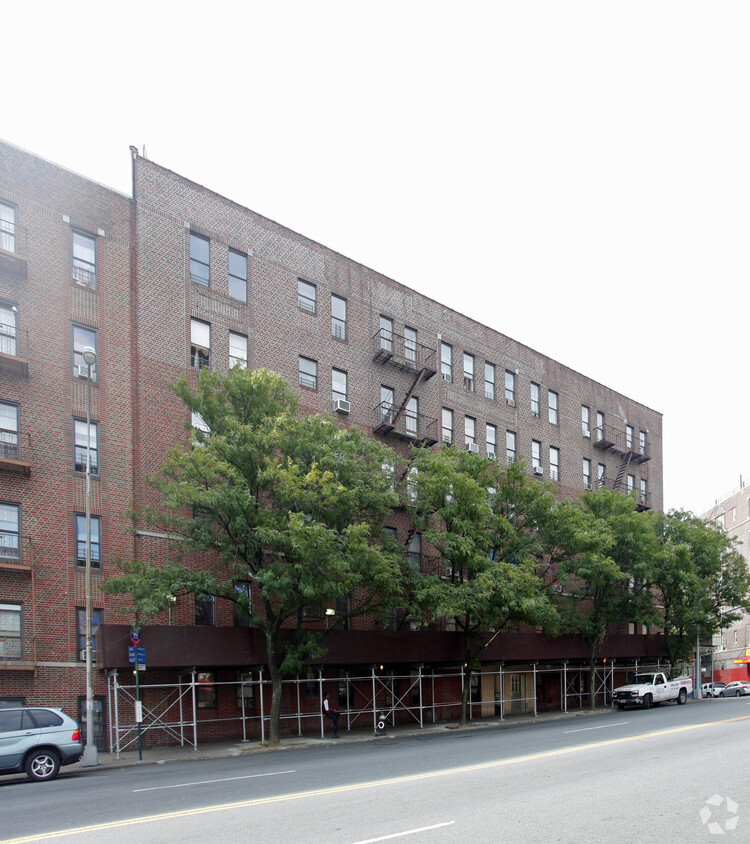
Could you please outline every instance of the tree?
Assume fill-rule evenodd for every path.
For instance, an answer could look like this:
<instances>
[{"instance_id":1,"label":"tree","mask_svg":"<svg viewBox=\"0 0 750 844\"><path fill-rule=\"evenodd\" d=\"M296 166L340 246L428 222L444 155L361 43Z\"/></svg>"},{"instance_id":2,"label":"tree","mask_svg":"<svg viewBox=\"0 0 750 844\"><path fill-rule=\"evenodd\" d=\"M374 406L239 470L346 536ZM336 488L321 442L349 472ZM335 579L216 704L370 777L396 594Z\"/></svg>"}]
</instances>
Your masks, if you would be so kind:
<instances>
[{"instance_id":1,"label":"tree","mask_svg":"<svg viewBox=\"0 0 750 844\"><path fill-rule=\"evenodd\" d=\"M294 391L277 373L235 367L225 376L202 370L195 392L183 377L174 390L202 424L192 429L190 448L177 444L169 451L160 473L149 480L161 496L163 505L140 514L146 523L174 535L176 561L164 569L138 561L123 565L123 576L109 582L108 591L130 593L132 610L142 619L155 616L179 590L242 601L235 584L250 582L261 606L252 613L252 622L265 633L267 663L272 684L269 744L279 744L282 677L300 673L309 657L321 653L320 633L307 627L303 609L309 605L330 606L338 599L350 600L349 614L370 612L381 601L396 602L402 577L398 558L382 547L382 519L399 502L382 467L392 452L355 428L336 427L330 420L315 415L300 417ZM286 633L291 628L295 634L288 643Z\"/></svg>"},{"instance_id":2,"label":"tree","mask_svg":"<svg viewBox=\"0 0 750 844\"><path fill-rule=\"evenodd\" d=\"M450 618L462 633L464 649L461 723L465 723L472 674L479 655L510 622L553 623L554 612L537 569L545 538L540 530L547 523L545 517L555 500L543 485L530 480L520 464L512 464L502 469L495 463L459 449L443 447L432 452L416 450L413 463L416 473L410 476L409 509L415 529L441 556L436 566L417 577L415 603L422 617Z\"/></svg>"},{"instance_id":3,"label":"tree","mask_svg":"<svg viewBox=\"0 0 750 844\"><path fill-rule=\"evenodd\" d=\"M687 657L694 650L696 639L700 634L717 631L742 617L743 612L750 611L750 577L745 560L736 547L736 541L715 525L705 523L691 513L680 511L658 514L657 521L661 551L651 576L662 607L662 620L669 659L672 664Z\"/></svg>"},{"instance_id":4,"label":"tree","mask_svg":"<svg viewBox=\"0 0 750 844\"><path fill-rule=\"evenodd\" d=\"M589 666L592 685L591 702L595 707L595 667L600 647L611 625L629 622L652 624L656 616L656 607L649 585L654 562L659 552L653 514L638 511L634 497L615 491L601 489L594 492L583 492L578 502L580 522L578 552L566 557L559 566L558 577L563 586L564 628L579 635L589 644Z\"/></svg>"}]
</instances>

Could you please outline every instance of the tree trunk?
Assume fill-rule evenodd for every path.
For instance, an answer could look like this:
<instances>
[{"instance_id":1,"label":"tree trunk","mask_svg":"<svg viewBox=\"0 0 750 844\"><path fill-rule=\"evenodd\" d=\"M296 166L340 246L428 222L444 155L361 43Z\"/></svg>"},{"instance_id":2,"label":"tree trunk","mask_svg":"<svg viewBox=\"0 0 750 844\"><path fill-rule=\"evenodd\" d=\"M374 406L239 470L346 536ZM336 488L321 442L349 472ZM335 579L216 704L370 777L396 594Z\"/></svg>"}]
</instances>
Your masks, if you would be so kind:
<instances>
[{"instance_id":1,"label":"tree trunk","mask_svg":"<svg viewBox=\"0 0 750 844\"><path fill-rule=\"evenodd\" d=\"M280 743L280 721L282 690L282 681L277 662L277 651L276 632L268 630L266 634L266 648L269 672L272 683L272 695L269 719L268 747L277 747Z\"/></svg>"}]
</instances>

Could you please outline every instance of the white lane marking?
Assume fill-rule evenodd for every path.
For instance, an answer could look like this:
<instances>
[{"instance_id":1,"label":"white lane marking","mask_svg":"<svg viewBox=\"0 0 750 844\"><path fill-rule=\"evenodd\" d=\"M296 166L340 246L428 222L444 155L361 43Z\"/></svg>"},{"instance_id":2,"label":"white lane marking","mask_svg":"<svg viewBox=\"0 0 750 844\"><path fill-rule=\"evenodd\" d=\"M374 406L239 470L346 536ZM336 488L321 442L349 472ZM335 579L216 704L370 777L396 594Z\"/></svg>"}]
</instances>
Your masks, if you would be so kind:
<instances>
[{"instance_id":1,"label":"white lane marking","mask_svg":"<svg viewBox=\"0 0 750 844\"><path fill-rule=\"evenodd\" d=\"M609 724L593 727L585 728L581 728L574 730L567 730L563 733L575 733L594 730L612 727L615 726L626 725L630 722L617 722Z\"/></svg>"},{"instance_id":2,"label":"white lane marking","mask_svg":"<svg viewBox=\"0 0 750 844\"><path fill-rule=\"evenodd\" d=\"M168 789L187 787L199 785L223 782L246 779L274 776L282 774L291 774L297 772L294 770L288 770L263 774L249 775L227 778L183 783L170 785L136 789L134 789L132 793L146 792L150 791Z\"/></svg>"},{"instance_id":3,"label":"white lane marking","mask_svg":"<svg viewBox=\"0 0 750 844\"><path fill-rule=\"evenodd\" d=\"M454 824L456 821L451 821L410 830L370 839L364 840L359 842L355 842L355 844L373 844L377 842L385 841L423 832L429 831Z\"/></svg>"}]
</instances>

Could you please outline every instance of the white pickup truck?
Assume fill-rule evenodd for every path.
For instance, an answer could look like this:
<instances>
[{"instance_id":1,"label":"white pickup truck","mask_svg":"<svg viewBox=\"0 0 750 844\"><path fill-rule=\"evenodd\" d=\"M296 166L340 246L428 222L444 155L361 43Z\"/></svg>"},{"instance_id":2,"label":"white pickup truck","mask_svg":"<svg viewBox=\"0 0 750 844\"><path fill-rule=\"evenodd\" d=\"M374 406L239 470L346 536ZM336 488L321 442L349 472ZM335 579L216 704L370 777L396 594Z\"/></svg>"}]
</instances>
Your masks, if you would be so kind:
<instances>
[{"instance_id":1,"label":"white pickup truck","mask_svg":"<svg viewBox=\"0 0 750 844\"><path fill-rule=\"evenodd\" d=\"M680 705L685 704L689 693L692 689L692 678L688 676L670 680L662 672L635 674L628 684L615 689L613 693L613 702L621 711L627 705L635 705L647 709L666 701L675 701Z\"/></svg>"}]
</instances>

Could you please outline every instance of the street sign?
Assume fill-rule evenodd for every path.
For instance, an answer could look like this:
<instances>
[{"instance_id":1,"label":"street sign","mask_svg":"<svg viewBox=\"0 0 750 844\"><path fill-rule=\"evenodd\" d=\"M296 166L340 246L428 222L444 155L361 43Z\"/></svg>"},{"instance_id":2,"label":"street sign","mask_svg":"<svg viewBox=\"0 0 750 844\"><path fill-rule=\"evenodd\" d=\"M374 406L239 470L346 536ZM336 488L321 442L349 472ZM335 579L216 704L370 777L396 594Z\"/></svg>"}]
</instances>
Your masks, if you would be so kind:
<instances>
[{"instance_id":1,"label":"street sign","mask_svg":"<svg viewBox=\"0 0 750 844\"><path fill-rule=\"evenodd\" d=\"M132 646L139 646L141 639L141 634L139 630L137 631L131 628L130 633L130 642Z\"/></svg>"},{"instance_id":2,"label":"street sign","mask_svg":"<svg viewBox=\"0 0 750 844\"><path fill-rule=\"evenodd\" d=\"M735 664L746 664L750 663L750 657L744 657L742 658L734 659L733 662Z\"/></svg>"},{"instance_id":3,"label":"street sign","mask_svg":"<svg viewBox=\"0 0 750 844\"><path fill-rule=\"evenodd\" d=\"M130 645L128 649L129 653L129 663L136 663L145 665L146 660L145 655L145 647L137 647Z\"/></svg>"}]
</instances>

